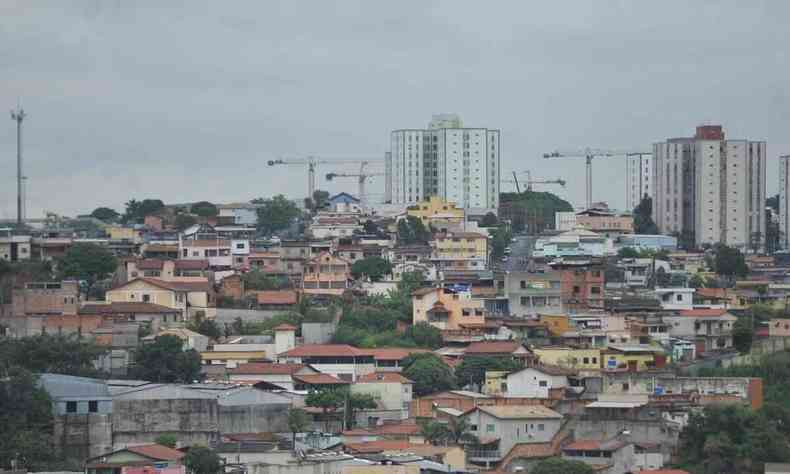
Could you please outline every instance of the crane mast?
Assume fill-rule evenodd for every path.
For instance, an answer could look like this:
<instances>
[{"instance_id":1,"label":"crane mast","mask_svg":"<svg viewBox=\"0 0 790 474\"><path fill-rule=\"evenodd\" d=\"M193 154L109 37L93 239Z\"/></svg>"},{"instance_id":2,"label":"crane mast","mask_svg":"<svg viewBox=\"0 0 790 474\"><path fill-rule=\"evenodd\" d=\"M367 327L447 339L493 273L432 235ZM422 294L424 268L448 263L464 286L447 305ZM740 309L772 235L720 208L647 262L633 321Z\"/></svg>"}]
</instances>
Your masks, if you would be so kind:
<instances>
[{"instance_id":1,"label":"crane mast","mask_svg":"<svg viewBox=\"0 0 790 474\"><path fill-rule=\"evenodd\" d=\"M338 160L324 159L314 156L308 156L304 158L268 160L268 166L290 165L307 166L307 175L308 198L312 199L316 188L316 172L318 164L357 164L366 163L373 161L381 161L379 160L354 160L346 159Z\"/></svg>"}]
</instances>

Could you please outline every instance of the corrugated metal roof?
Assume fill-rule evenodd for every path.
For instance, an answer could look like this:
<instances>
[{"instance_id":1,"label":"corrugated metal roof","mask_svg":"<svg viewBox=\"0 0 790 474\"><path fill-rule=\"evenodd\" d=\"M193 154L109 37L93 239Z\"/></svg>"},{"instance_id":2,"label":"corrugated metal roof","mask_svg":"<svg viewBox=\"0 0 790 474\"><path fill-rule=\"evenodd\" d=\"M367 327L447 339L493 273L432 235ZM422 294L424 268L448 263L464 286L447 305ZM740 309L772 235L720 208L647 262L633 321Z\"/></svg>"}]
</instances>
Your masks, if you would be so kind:
<instances>
[{"instance_id":1,"label":"corrugated metal roof","mask_svg":"<svg viewBox=\"0 0 790 474\"><path fill-rule=\"evenodd\" d=\"M99 399L104 398L109 399L111 396L109 389L105 381L96 379L57 374L41 374L39 380L41 385L53 399L64 398L82 398Z\"/></svg>"},{"instance_id":2,"label":"corrugated metal roof","mask_svg":"<svg viewBox=\"0 0 790 474\"><path fill-rule=\"evenodd\" d=\"M149 400L172 399L215 399L217 396L200 390L189 389L177 384L153 384L118 393L114 396L114 400Z\"/></svg>"}]
</instances>

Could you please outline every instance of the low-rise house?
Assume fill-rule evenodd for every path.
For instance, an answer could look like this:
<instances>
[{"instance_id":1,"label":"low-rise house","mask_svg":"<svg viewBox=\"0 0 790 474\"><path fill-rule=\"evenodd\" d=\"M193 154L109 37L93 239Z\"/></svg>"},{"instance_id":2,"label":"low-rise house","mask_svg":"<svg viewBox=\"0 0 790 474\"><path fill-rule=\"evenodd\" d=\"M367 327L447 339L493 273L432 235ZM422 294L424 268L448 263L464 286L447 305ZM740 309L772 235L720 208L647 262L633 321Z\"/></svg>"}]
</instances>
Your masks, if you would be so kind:
<instances>
[{"instance_id":1,"label":"low-rise house","mask_svg":"<svg viewBox=\"0 0 790 474\"><path fill-rule=\"evenodd\" d=\"M603 234L609 237L618 237L623 234L630 234L634 232L633 223L633 217L629 215L619 215L607 209L602 209L592 208L576 213L576 225L597 233Z\"/></svg>"},{"instance_id":2,"label":"low-rise house","mask_svg":"<svg viewBox=\"0 0 790 474\"><path fill-rule=\"evenodd\" d=\"M514 447L521 444L534 445L550 445L562 426L562 415L551 409L540 405L517 405L505 406L479 406L465 416L471 427L471 433L478 437L485 448L476 450L469 454L468 458L472 463L490 465L497 463L505 459Z\"/></svg>"},{"instance_id":3,"label":"low-rise house","mask_svg":"<svg viewBox=\"0 0 790 474\"><path fill-rule=\"evenodd\" d=\"M4 228L0 230L0 260L4 260L12 262L30 260L31 256L31 244L32 238L28 235L13 235L12 229Z\"/></svg>"},{"instance_id":4,"label":"low-rise house","mask_svg":"<svg viewBox=\"0 0 790 474\"><path fill-rule=\"evenodd\" d=\"M450 390L423 396L413 400L410 411L410 416L416 418L436 417L436 410L443 409L453 410L456 417L481 405L492 405L495 403L493 397L482 393L463 390Z\"/></svg>"},{"instance_id":5,"label":"low-rise house","mask_svg":"<svg viewBox=\"0 0 790 474\"><path fill-rule=\"evenodd\" d=\"M486 341L484 342L472 342L464 351L464 357L500 357L511 358L523 364L528 364L534 359L534 355L518 341Z\"/></svg>"},{"instance_id":6,"label":"low-rise house","mask_svg":"<svg viewBox=\"0 0 790 474\"><path fill-rule=\"evenodd\" d=\"M306 364L277 363L261 362L250 362L240 364L236 367L229 369L227 373L228 380L231 382L240 382L251 383L264 382L267 386L272 385L284 390L294 390L298 382L295 381L294 377L319 374L318 370Z\"/></svg>"},{"instance_id":7,"label":"low-rise house","mask_svg":"<svg viewBox=\"0 0 790 474\"><path fill-rule=\"evenodd\" d=\"M600 370L602 362L601 350L596 348L583 349L559 346L548 346L546 347L534 348L533 352L538 358L539 363L546 365L550 365L583 371L596 371Z\"/></svg>"},{"instance_id":8,"label":"low-rise house","mask_svg":"<svg viewBox=\"0 0 790 474\"><path fill-rule=\"evenodd\" d=\"M261 205L249 203L232 203L228 204L221 204L217 205L218 214L217 219L218 223L225 225L239 225L252 227L256 226L258 217L257 210Z\"/></svg>"},{"instance_id":9,"label":"low-rise house","mask_svg":"<svg viewBox=\"0 0 790 474\"><path fill-rule=\"evenodd\" d=\"M360 200L357 198L345 192L341 192L329 198L327 203L330 211L335 213L350 214L359 214L363 212Z\"/></svg>"},{"instance_id":10,"label":"low-rise house","mask_svg":"<svg viewBox=\"0 0 790 474\"><path fill-rule=\"evenodd\" d=\"M461 329L463 324L483 324L485 320L485 306L482 300L472 298L470 292L457 290L449 288L419 288L412 293L413 309L413 323L425 322L439 329Z\"/></svg>"},{"instance_id":11,"label":"low-rise house","mask_svg":"<svg viewBox=\"0 0 790 474\"><path fill-rule=\"evenodd\" d=\"M611 240L600 234L587 230L582 227L575 227L573 229L548 238L538 238L535 243L535 247L533 253L534 257L549 260L580 257L603 257L607 255L614 254L614 248Z\"/></svg>"},{"instance_id":12,"label":"low-rise house","mask_svg":"<svg viewBox=\"0 0 790 474\"><path fill-rule=\"evenodd\" d=\"M145 444L134 446L128 446L118 450L88 459L85 463L85 474L128 473L140 474L145 473L168 474L184 474L186 470L182 462L185 453L181 451L157 444Z\"/></svg>"},{"instance_id":13,"label":"low-rise house","mask_svg":"<svg viewBox=\"0 0 790 474\"><path fill-rule=\"evenodd\" d=\"M87 303L81 306L78 311L79 315L89 316L96 315L100 316L104 319L111 319L114 321L124 321L137 324L148 327L153 333L157 332L163 327L182 320L181 313L178 309L168 307L152 303L134 302L115 302L103 303Z\"/></svg>"},{"instance_id":14,"label":"low-rise house","mask_svg":"<svg viewBox=\"0 0 790 474\"><path fill-rule=\"evenodd\" d=\"M323 373L327 373L347 381L356 381L359 377L375 372L375 363L373 355L366 351L349 345L339 344L315 344L313 345L302 345L278 354L277 359L281 363L307 364Z\"/></svg>"},{"instance_id":15,"label":"low-rise house","mask_svg":"<svg viewBox=\"0 0 790 474\"><path fill-rule=\"evenodd\" d=\"M623 474L630 473L636 467L634 445L616 438L602 441L594 440L579 440L562 447L563 458L573 461L579 461L592 466L598 472L605 474Z\"/></svg>"},{"instance_id":16,"label":"low-rise house","mask_svg":"<svg viewBox=\"0 0 790 474\"><path fill-rule=\"evenodd\" d=\"M404 360L412 354L431 352L427 349L391 348L384 348L366 349L366 352L372 355L374 359L376 372L401 372Z\"/></svg>"},{"instance_id":17,"label":"low-rise house","mask_svg":"<svg viewBox=\"0 0 790 474\"><path fill-rule=\"evenodd\" d=\"M666 358L664 354L664 350L660 347L648 345L634 344L609 344L607 349L601 351L602 364L604 369L609 370L620 370L639 371L648 370L654 368L662 368L665 364Z\"/></svg>"},{"instance_id":18,"label":"low-rise house","mask_svg":"<svg viewBox=\"0 0 790 474\"><path fill-rule=\"evenodd\" d=\"M321 239L338 239L352 236L356 232L362 230L362 226L356 217L344 216L335 216L318 214L313 220L309 227L309 232L314 238Z\"/></svg>"},{"instance_id":19,"label":"low-rise house","mask_svg":"<svg viewBox=\"0 0 790 474\"><path fill-rule=\"evenodd\" d=\"M561 288L562 284L561 273L557 271L534 272L526 271L512 271L505 274L505 292L509 302L510 315L525 317L541 312L560 312L562 308L562 299Z\"/></svg>"},{"instance_id":20,"label":"low-rise house","mask_svg":"<svg viewBox=\"0 0 790 474\"><path fill-rule=\"evenodd\" d=\"M215 238L217 239L189 239L180 241L180 259L187 260L208 260L210 267L217 269L229 269L233 266L232 249L231 240Z\"/></svg>"},{"instance_id":21,"label":"low-rise house","mask_svg":"<svg viewBox=\"0 0 790 474\"><path fill-rule=\"evenodd\" d=\"M179 338L183 343L183 350L195 350L199 352L205 351L207 349L209 342L209 337L183 327L174 327L172 328L164 328L158 332L142 338L143 343L152 342L157 338L163 336L173 336Z\"/></svg>"},{"instance_id":22,"label":"low-rise house","mask_svg":"<svg viewBox=\"0 0 790 474\"><path fill-rule=\"evenodd\" d=\"M351 387L351 393L362 393L372 395L376 400L377 407L375 409L359 410L357 414L357 421L360 426L376 426L387 420L404 420L409 418L409 410L412 400L412 381L395 372L375 372L359 377Z\"/></svg>"},{"instance_id":23,"label":"low-rise house","mask_svg":"<svg viewBox=\"0 0 790 474\"><path fill-rule=\"evenodd\" d=\"M585 260L579 262L565 261L556 261L552 263L552 268L561 272L561 299L565 308L571 310L604 309L604 294L605 279L603 267Z\"/></svg>"},{"instance_id":24,"label":"low-rise house","mask_svg":"<svg viewBox=\"0 0 790 474\"><path fill-rule=\"evenodd\" d=\"M47 321L54 318L60 319L78 314L78 309L81 303L79 285L77 281L66 281L57 282L27 282L23 288L11 290L11 302L10 313L3 316L3 323L7 328L7 334L13 337L24 337L30 335L39 334L47 331Z\"/></svg>"},{"instance_id":25,"label":"low-rise house","mask_svg":"<svg viewBox=\"0 0 790 474\"><path fill-rule=\"evenodd\" d=\"M254 292L259 309L278 311L288 310L293 308L299 301L299 293L295 290L265 290Z\"/></svg>"},{"instance_id":26,"label":"low-rise house","mask_svg":"<svg viewBox=\"0 0 790 474\"><path fill-rule=\"evenodd\" d=\"M305 294L326 295L341 295L350 287L351 283L350 264L346 260L334 256L329 253L323 252L316 257L310 260L304 267L304 273L302 279L302 289Z\"/></svg>"},{"instance_id":27,"label":"low-rise house","mask_svg":"<svg viewBox=\"0 0 790 474\"><path fill-rule=\"evenodd\" d=\"M108 302L113 303L121 302L126 303L137 302L152 303L179 310L183 321L193 318L199 313L208 318L213 318L216 313L216 307L213 287L206 281L168 281L152 278L137 278L126 283L115 287L107 292L105 297Z\"/></svg>"},{"instance_id":28,"label":"low-rise house","mask_svg":"<svg viewBox=\"0 0 790 474\"><path fill-rule=\"evenodd\" d=\"M259 336L240 336L229 340L223 343L215 343L210 351L205 351L200 354L204 364L209 365L221 365L231 369L243 364L254 361L260 361L269 360L268 357L274 357L275 349L275 337L267 335Z\"/></svg>"},{"instance_id":29,"label":"low-rise house","mask_svg":"<svg viewBox=\"0 0 790 474\"><path fill-rule=\"evenodd\" d=\"M420 219L423 224L426 228L433 228L443 233L463 230L465 219L465 210L462 208L458 208L455 202L447 201L438 196L430 196L427 200L421 201L409 206L406 210L406 215Z\"/></svg>"},{"instance_id":30,"label":"low-rise house","mask_svg":"<svg viewBox=\"0 0 790 474\"><path fill-rule=\"evenodd\" d=\"M209 269L209 263L206 259L192 260L172 260L153 258L147 258L138 260L130 260L126 262L126 274L127 281L140 277L153 278L165 281L197 282L210 281L211 277Z\"/></svg>"},{"instance_id":31,"label":"low-rise house","mask_svg":"<svg viewBox=\"0 0 790 474\"><path fill-rule=\"evenodd\" d=\"M468 232L456 232L454 233L437 234L431 242L432 252L431 258L439 271L455 269L477 270L486 268L488 257L488 241L485 235Z\"/></svg>"},{"instance_id":32,"label":"low-rise house","mask_svg":"<svg viewBox=\"0 0 790 474\"><path fill-rule=\"evenodd\" d=\"M576 373L574 371L556 366L541 365L533 367L528 367L506 375L504 379L504 386L500 383L499 394L509 397L521 397L551 399L563 399L565 391L569 386L568 376Z\"/></svg>"},{"instance_id":33,"label":"low-rise house","mask_svg":"<svg viewBox=\"0 0 790 474\"><path fill-rule=\"evenodd\" d=\"M654 291L661 304L661 309L671 311L690 310L694 308L694 298L695 288L656 288Z\"/></svg>"},{"instance_id":34,"label":"low-rise house","mask_svg":"<svg viewBox=\"0 0 790 474\"><path fill-rule=\"evenodd\" d=\"M670 326L670 336L695 341L698 353L729 349L733 347L733 333L736 317L723 309L695 309L681 311L676 315L664 316L664 321Z\"/></svg>"}]
</instances>

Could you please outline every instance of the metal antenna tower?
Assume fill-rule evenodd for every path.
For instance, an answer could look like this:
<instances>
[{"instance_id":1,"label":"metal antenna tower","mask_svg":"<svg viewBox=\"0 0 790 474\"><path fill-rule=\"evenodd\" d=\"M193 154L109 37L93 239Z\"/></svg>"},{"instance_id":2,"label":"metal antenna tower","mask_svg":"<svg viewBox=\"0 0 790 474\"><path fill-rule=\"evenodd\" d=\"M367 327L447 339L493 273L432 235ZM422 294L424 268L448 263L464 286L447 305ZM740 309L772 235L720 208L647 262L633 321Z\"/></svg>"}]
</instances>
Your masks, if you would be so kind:
<instances>
[{"instance_id":1,"label":"metal antenna tower","mask_svg":"<svg viewBox=\"0 0 790 474\"><path fill-rule=\"evenodd\" d=\"M17 109L11 111L11 117L17 124L17 228L21 229L24 221L23 200L23 183L22 160L22 124L26 114L20 106L17 106Z\"/></svg>"}]
</instances>

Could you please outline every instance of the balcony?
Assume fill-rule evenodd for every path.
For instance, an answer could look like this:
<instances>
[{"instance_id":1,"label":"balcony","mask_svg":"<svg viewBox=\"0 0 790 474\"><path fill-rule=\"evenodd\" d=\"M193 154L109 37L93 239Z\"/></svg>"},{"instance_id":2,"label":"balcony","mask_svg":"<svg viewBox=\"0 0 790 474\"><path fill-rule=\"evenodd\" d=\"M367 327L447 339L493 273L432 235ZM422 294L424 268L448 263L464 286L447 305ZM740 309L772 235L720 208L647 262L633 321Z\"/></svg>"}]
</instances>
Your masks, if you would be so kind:
<instances>
[{"instance_id":1,"label":"balcony","mask_svg":"<svg viewBox=\"0 0 790 474\"><path fill-rule=\"evenodd\" d=\"M498 448L492 449L467 449L466 453L468 461L475 463L494 463L500 461L504 456L500 452Z\"/></svg>"}]
</instances>

